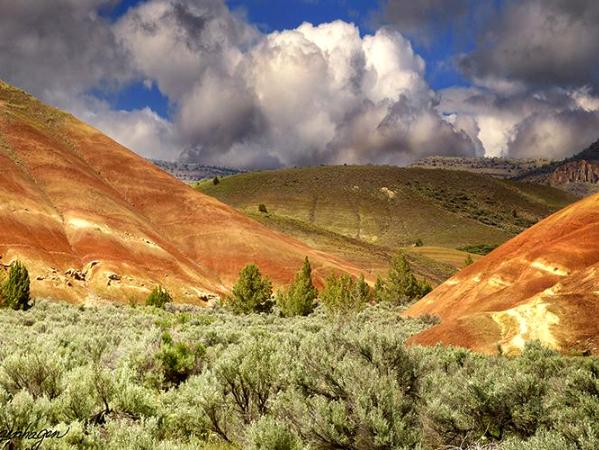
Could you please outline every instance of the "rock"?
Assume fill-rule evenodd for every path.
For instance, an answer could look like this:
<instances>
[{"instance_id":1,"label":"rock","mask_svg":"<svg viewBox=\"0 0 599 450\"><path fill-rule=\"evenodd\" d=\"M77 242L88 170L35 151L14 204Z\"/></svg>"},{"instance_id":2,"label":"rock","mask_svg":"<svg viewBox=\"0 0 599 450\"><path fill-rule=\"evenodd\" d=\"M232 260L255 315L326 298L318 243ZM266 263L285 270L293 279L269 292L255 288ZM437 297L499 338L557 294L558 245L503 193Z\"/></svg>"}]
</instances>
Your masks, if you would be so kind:
<instances>
[{"instance_id":1,"label":"rock","mask_svg":"<svg viewBox=\"0 0 599 450\"><path fill-rule=\"evenodd\" d=\"M396 197L396 192L384 186L380 188L380 191L386 195L390 199L392 199Z\"/></svg>"},{"instance_id":2,"label":"rock","mask_svg":"<svg viewBox=\"0 0 599 450\"><path fill-rule=\"evenodd\" d=\"M553 186L576 182L591 183L595 184L599 182L599 163L595 162L591 162L584 160L572 161L562 165L559 167L551 174L549 182Z\"/></svg>"},{"instance_id":3,"label":"rock","mask_svg":"<svg viewBox=\"0 0 599 450\"><path fill-rule=\"evenodd\" d=\"M95 261L95 260L90 262L84 267L83 272L84 276L87 278L93 268L99 264L99 261Z\"/></svg>"},{"instance_id":4,"label":"rock","mask_svg":"<svg viewBox=\"0 0 599 450\"><path fill-rule=\"evenodd\" d=\"M121 276L115 273L109 272L106 275L106 276L108 280L107 282L107 286L111 286L112 282L121 280Z\"/></svg>"},{"instance_id":5,"label":"rock","mask_svg":"<svg viewBox=\"0 0 599 450\"><path fill-rule=\"evenodd\" d=\"M206 302L206 306L210 307L214 307L219 302L220 298L218 295L210 294L207 294L209 293L203 295L199 298L205 302Z\"/></svg>"},{"instance_id":6,"label":"rock","mask_svg":"<svg viewBox=\"0 0 599 450\"><path fill-rule=\"evenodd\" d=\"M79 281L85 281L85 274L79 270L73 268L69 268L65 273L65 276L67 276Z\"/></svg>"}]
</instances>

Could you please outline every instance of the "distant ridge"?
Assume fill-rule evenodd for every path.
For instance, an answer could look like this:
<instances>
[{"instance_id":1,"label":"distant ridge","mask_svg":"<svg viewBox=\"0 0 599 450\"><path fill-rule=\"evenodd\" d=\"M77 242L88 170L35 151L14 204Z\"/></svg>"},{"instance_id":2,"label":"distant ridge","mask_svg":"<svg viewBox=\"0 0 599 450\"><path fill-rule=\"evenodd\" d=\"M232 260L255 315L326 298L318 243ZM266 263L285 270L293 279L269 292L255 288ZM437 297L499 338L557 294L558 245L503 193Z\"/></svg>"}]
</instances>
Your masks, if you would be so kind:
<instances>
[{"instance_id":1,"label":"distant ridge","mask_svg":"<svg viewBox=\"0 0 599 450\"><path fill-rule=\"evenodd\" d=\"M533 169L514 178L520 181L531 182L553 186L572 193L578 196L582 197L599 192L599 140L598 140L582 151L569 158L559 161L553 162L545 166Z\"/></svg>"},{"instance_id":2,"label":"distant ridge","mask_svg":"<svg viewBox=\"0 0 599 450\"><path fill-rule=\"evenodd\" d=\"M552 161L545 159L516 159L497 157L466 157L432 156L416 161L409 166L414 167L433 169L458 170L470 172L482 175L489 175L501 179L513 178L528 172L545 166Z\"/></svg>"},{"instance_id":3,"label":"distant ridge","mask_svg":"<svg viewBox=\"0 0 599 450\"><path fill-rule=\"evenodd\" d=\"M150 160L152 163L161 169L169 173L182 181L189 183L200 181L207 178L213 178L216 176L220 177L232 175L245 172L243 170L200 164L202 163L197 163L174 161L175 162L151 159Z\"/></svg>"}]
</instances>

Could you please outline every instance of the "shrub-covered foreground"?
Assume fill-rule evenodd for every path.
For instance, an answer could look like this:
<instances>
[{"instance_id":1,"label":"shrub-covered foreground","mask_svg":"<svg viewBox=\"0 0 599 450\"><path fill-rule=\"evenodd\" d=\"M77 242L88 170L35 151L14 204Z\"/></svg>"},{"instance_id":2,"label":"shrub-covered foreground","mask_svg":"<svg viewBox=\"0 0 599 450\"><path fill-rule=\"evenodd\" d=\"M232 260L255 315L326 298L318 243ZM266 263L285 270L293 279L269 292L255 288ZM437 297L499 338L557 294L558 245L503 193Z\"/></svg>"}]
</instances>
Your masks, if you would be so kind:
<instances>
[{"instance_id":1,"label":"shrub-covered foreground","mask_svg":"<svg viewBox=\"0 0 599 450\"><path fill-rule=\"evenodd\" d=\"M404 339L428 326L425 320L401 320L398 309L386 305L369 306L357 315L329 318L319 310L308 317L281 318L266 314L234 315L221 310L204 311L196 309L113 306L84 308L40 302L30 311L3 310L0 319L0 440L7 431L51 429L67 435L61 438L46 438L40 448L105 449L421 449L454 448L518 450L599 449L599 359L587 357L564 357L535 345L528 347L522 357L485 357L461 349L404 347ZM17 449L34 443L12 442Z\"/></svg>"}]
</instances>

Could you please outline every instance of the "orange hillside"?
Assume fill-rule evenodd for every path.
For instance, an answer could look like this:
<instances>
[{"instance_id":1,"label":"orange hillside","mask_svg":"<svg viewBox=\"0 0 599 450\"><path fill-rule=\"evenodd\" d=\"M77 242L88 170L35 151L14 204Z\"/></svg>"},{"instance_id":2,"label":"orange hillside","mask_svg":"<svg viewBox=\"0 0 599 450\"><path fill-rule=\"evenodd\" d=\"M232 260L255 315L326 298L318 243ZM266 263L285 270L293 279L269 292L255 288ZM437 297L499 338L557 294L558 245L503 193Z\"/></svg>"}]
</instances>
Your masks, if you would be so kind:
<instances>
[{"instance_id":1,"label":"orange hillside","mask_svg":"<svg viewBox=\"0 0 599 450\"><path fill-rule=\"evenodd\" d=\"M196 191L162 171L93 128L64 113L44 105L26 93L0 82L0 262L6 266L16 258L23 259L30 271L33 295L76 302L97 298L125 301L143 299L155 284L164 284L181 301L201 303L211 294L227 292L243 265L254 262L277 284L288 283L307 255L312 262L317 283L330 271L345 271L357 274L357 269L347 263L316 251L297 241L270 230L220 202Z\"/></svg>"}]
</instances>

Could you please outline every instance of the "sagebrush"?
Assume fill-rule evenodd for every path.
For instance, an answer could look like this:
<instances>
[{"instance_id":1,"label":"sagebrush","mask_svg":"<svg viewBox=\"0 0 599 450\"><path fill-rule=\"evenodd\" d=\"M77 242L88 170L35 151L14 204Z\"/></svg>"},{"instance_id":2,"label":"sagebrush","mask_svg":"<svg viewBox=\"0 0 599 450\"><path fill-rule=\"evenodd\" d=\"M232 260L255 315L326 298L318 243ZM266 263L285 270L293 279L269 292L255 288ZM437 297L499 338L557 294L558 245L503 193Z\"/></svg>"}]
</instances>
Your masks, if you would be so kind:
<instances>
[{"instance_id":1,"label":"sagebrush","mask_svg":"<svg viewBox=\"0 0 599 450\"><path fill-rule=\"evenodd\" d=\"M309 316L279 317L273 314L235 315L220 307L213 310L170 305L165 310L146 307L110 306L81 308L43 302L27 312L5 309L0 317L0 430L30 427L34 429L49 428L68 432L64 439L47 440L42 448L52 449L408 449L497 449L504 450L599 449L599 358L562 355L533 343L518 357L478 355L464 349L437 347L406 347L404 340L434 323L434 318L402 319L401 309L388 304L364 305L362 311L351 315L327 315L320 306ZM13 442L13 448L24 448L24 443Z\"/></svg>"}]
</instances>

